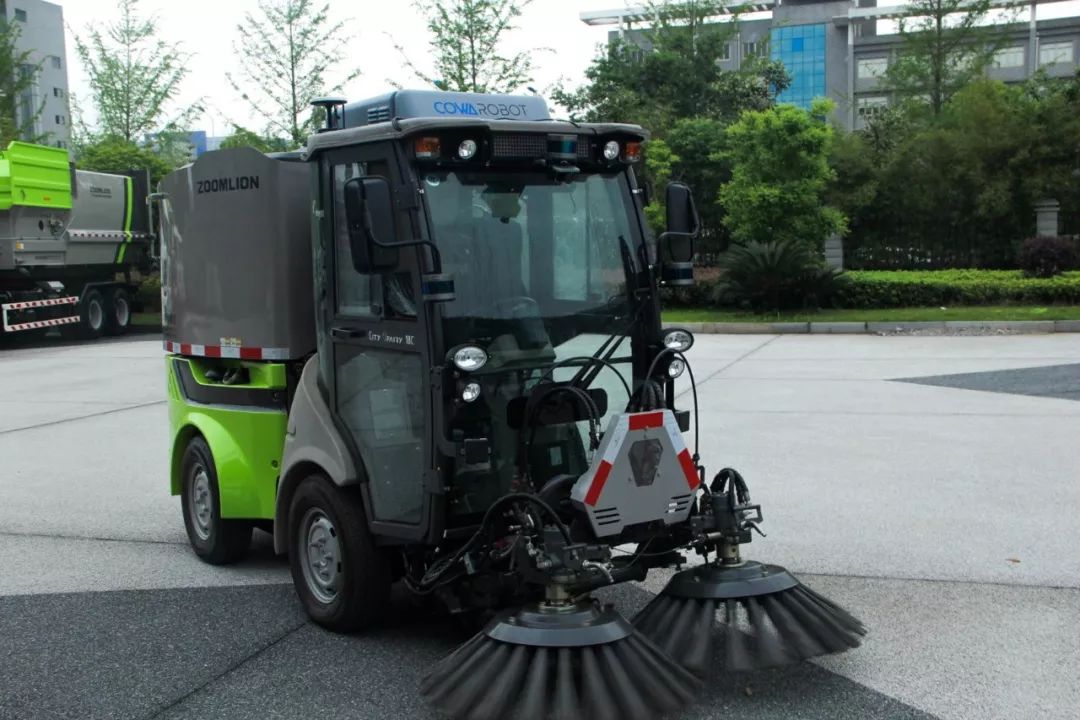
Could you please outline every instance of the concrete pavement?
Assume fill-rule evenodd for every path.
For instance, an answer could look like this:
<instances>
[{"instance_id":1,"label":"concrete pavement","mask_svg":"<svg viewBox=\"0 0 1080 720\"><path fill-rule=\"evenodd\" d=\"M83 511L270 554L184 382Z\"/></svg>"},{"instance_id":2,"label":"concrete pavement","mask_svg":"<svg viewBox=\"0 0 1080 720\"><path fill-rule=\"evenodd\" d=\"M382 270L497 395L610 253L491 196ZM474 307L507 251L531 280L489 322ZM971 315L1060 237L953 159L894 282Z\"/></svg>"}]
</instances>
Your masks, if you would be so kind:
<instances>
[{"instance_id":1,"label":"concrete pavement","mask_svg":"<svg viewBox=\"0 0 1080 720\"><path fill-rule=\"evenodd\" d=\"M1080 718L1080 556L1080 473L1077 469L1080 405L1069 392L1080 379L1080 334L987 337L701 336L689 354L699 385L703 458L712 469L729 464L744 473L765 512L765 533L750 548L756 558L782 564L865 620L871 633L856 651L783 670L722 676L685 718ZM187 547L177 499L168 495L165 460L168 444L160 339L140 338L83 345L42 345L0 352L0 650L0 718L301 717L428 718L414 691L426 668L462 638L456 630L406 603L392 626L370 636L335 637L307 623L292 594L286 563L272 555L264 534L251 558L238 566L214 569L196 560ZM608 591L629 615L666 581L657 573L646 584Z\"/></svg>"}]
</instances>

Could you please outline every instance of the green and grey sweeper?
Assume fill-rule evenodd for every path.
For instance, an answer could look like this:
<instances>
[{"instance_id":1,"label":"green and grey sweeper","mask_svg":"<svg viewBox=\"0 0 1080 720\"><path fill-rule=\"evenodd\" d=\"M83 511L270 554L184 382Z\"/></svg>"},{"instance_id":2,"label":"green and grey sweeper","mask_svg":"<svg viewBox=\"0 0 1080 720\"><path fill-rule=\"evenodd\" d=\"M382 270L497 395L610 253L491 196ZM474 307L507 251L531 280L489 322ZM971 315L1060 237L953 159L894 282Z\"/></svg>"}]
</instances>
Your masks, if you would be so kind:
<instances>
[{"instance_id":1,"label":"green and grey sweeper","mask_svg":"<svg viewBox=\"0 0 1080 720\"><path fill-rule=\"evenodd\" d=\"M297 595L313 621L338 632L376 627L387 613L391 584L437 601L450 612L487 622L478 634L429 671L420 690L436 711L455 718L645 720L677 711L722 670L770 666L856 646L865 630L857 620L779 567L753 562L740 552L763 518L739 473L727 468L708 479L698 454L697 407L677 408L674 382L685 373L692 384L690 331L660 325L658 288L690 284L697 213L686 185L666 187L667 230L653 240L643 216L644 194L634 175L648 134L638 126L554 121L541 98L400 90L365 102L320 99L328 123L300 152L271 155L244 148L211 152L166 177L160 187L163 308L172 447L171 479L194 551L210 563L234 562L246 552L254 527L273 533L275 551L288 554ZM706 560L675 574L664 591L633 621L590 597L593 590L685 564L691 551Z\"/></svg>"}]
</instances>

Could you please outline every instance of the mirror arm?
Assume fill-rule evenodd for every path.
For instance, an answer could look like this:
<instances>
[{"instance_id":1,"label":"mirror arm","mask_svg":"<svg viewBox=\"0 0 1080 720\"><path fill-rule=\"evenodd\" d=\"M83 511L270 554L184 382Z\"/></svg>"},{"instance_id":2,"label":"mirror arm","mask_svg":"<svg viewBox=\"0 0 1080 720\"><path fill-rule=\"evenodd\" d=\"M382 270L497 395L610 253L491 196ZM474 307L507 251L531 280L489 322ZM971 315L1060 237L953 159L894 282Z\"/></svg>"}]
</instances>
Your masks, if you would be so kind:
<instances>
[{"instance_id":1,"label":"mirror arm","mask_svg":"<svg viewBox=\"0 0 1080 720\"><path fill-rule=\"evenodd\" d=\"M433 273L442 273L441 260L441 254L438 247L431 240L417 239L409 241L389 243L382 242L371 233L369 228L368 233L372 243L376 246L387 249L393 249L403 247L424 245L430 248L434 267ZM347 187L354 183L358 184L363 180L363 176L356 176L346 181L343 187Z\"/></svg>"}]
</instances>

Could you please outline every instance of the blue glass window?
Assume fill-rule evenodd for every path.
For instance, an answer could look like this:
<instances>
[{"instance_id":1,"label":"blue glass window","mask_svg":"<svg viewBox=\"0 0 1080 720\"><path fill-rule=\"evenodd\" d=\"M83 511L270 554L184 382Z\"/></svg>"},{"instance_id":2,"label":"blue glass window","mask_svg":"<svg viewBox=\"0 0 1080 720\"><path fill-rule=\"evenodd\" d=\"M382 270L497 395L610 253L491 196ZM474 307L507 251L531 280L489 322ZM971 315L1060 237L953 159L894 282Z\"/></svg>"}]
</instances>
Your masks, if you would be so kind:
<instances>
[{"instance_id":1,"label":"blue glass window","mask_svg":"<svg viewBox=\"0 0 1080 720\"><path fill-rule=\"evenodd\" d=\"M778 27L771 31L770 54L772 59L783 62L791 78L791 83L788 89L778 95L778 102L791 104L808 109L814 98L825 96L825 24Z\"/></svg>"}]
</instances>

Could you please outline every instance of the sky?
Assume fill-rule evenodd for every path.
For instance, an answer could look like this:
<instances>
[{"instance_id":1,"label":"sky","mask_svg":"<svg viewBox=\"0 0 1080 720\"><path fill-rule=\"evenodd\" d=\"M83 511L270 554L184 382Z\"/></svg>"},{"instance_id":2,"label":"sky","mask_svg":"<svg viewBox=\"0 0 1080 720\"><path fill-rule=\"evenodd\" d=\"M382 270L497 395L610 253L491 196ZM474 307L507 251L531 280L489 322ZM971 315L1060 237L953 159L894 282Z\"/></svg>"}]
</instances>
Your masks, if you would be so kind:
<instances>
[{"instance_id":1,"label":"sky","mask_svg":"<svg viewBox=\"0 0 1080 720\"><path fill-rule=\"evenodd\" d=\"M245 14L257 10L257 0L139 0L143 12L156 16L161 37L169 42L178 41L191 56L190 70L174 109L179 110L202 98L207 111L190 129L204 130L211 135L228 135L234 123L262 131L262 124L227 83L225 74L238 63L232 47ZM428 37L424 22L409 0L329 0L331 17L345 21L351 37L347 64L360 67L362 75L344 87L344 96L352 102L388 91L391 79L406 87L421 87L421 82L405 68L394 46L396 40L419 67L427 67ZM626 7L632 0L535 0L524 11L517 28L508 38L513 48L535 49L535 82L531 85L543 94L561 81L573 87L583 83L583 72L607 37L609 27L590 27L580 21L580 12ZM90 97L85 75L75 53L74 34L84 34L89 26L116 18L116 3L112 0L49 0L63 6L66 25L70 91L78 98ZM1080 2L1070 1L1039 6L1039 19L1080 14ZM94 121L88 101L80 103L90 122ZM903 4L905 0L879 0L881 5Z\"/></svg>"},{"instance_id":2,"label":"sky","mask_svg":"<svg viewBox=\"0 0 1080 720\"><path fill-rule=\"evenodd\" d=\"M228 135L234 122L259 130L262 125L228 84L224 74L238 62L232 47L245 14L256 10L257 0L140 0L142 11L156 16L160 35L168 41L179 41L186 52L191 53L190 70L176 106L181 109L202 97L208 111L192 129L203 129L211 135ZM421 87L421 83L404 67L393 41L401 45L419 67L427 66L428 35L424 22L408 0L330 0L331 16L344 20L352 37L347 63L361 67L361 76L344 87L344 94L351 102L391 90L388 80L398 81L405 87ZM538 49L535 56L535 82L532 86L542 93L565 77L573 86L582 83L583 73L597 49L606 41L607 29L587 26L578 18L582 11L608 9L621 6L620 0L536 0L525 11L510 39L515 47ZM117 6L110 0L49 0L63 7L67 33L67 47L70 91L78 98L89 98L87 82L75 52L74 34L83 35L89 25L115 19ZM89 116L88 101L79 102Z\"/></svg>"}]
</instances>

